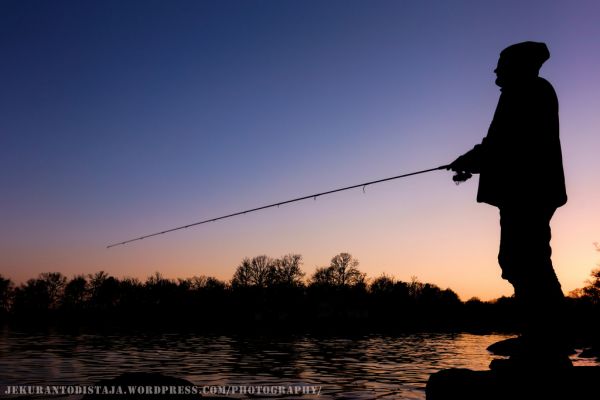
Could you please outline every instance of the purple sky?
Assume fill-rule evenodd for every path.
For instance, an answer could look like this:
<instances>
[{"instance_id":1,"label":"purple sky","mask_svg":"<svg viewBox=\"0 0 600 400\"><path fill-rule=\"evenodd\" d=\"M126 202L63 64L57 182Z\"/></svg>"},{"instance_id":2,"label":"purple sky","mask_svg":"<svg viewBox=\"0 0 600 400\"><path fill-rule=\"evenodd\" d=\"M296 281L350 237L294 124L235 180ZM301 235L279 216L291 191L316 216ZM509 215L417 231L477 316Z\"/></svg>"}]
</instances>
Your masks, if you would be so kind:
<instances>
[{"instance_id":1,"label":"purple sky","mask_svg":"<svg viewBox=\"0 0 600 400\"><path fill-rule=\"evenodd\" d=\"M600 7L596 2L552 1L439 2L427 1L4 1L0 5L0 271L18 283L45 271L59 271L69 276L103 270L115 275L145 277L158 270L169 278L208 274L227 280L244 256L302 253L308 275L340 251L351 252L371 278L384 272L407 281L411 276L456 290L464 299L474 295L485 299L512 293L509 285L500 279L496 258L499 234L497 209L475 202L476 178L456 188L449 173L438 172L337 195L257 213L108 250L107 244L163 229L332 188L445 164L480 141L486 132L499 94L492 74L500 50L513 43L528 40L547 42L552 55L540 73L556 87L561 107L561 136L570 201L553 218L554 261L565 292L581 286L598 260L592 243L600 240L599 125Z\"/></svg>"}]
</instances>

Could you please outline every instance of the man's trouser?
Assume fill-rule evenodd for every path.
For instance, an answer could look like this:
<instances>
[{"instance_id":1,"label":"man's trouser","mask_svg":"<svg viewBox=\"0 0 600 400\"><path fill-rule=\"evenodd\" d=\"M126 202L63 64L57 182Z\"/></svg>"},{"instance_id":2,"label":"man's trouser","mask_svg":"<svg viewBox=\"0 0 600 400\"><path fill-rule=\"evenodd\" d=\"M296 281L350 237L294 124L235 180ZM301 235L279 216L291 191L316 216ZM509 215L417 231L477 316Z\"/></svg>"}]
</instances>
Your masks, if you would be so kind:
<instances>
[{"instance_id":1,"label":"man's trouser","mask_svg":"<svg viewBox=\"0 0 600 400\"><path fill-rule=\"evenodd\" d=\"M524 335L532 338L534 342L548 349L548 345L558 348L564 347L564 296L552 265L550 241L551 237L550 221L556 208L538 207L513 206L500 208L501 239L498 258L502 271L502 277L510 282L514 287L516 301L524 320Z\"/></svg>"}]
</instances>

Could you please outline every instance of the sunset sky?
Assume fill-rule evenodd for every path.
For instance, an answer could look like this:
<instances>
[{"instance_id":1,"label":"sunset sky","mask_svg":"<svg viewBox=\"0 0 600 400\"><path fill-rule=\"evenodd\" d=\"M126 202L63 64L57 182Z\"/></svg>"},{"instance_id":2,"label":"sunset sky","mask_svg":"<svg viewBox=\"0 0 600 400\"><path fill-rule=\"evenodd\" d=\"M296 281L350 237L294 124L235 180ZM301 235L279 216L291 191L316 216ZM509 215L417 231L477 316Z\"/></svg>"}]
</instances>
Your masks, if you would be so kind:
<instances>
[{"instance_id":1,"label":"sunset sky","mask_svg":"<svg viewBox=\"0 0 600 400\"><path fill-rule=\"evenodd\" d=\"M384 273L406 281L413 277L453 289L465 300L474 295L486 300L513 293L510 285L501 279L496 257L499 237L498 210L475 201L477 178L456 187L449 172L440 171L339 194L276 208L107 249L106 245L156 231L315 192L447 164L485 137L499 94L493 73L500 50L511 44L527 40L546 42L552 54L540 73L553 84L559 96L562 142L569 203L556 212L553 222L553 260L565 293L582 285L600 259L593 243L600 240L600 78L600 5L594 1L291 1L148 1L49 1L5 0L0 3L0 273L19 283L42 272L58 271L70 277L102 270L114 275L144 278L157 271L170 278L209 275L228 280L244 256L301 253L307 275L342 251L353 254L370 278Z\"/></svg>"}]
</instances>

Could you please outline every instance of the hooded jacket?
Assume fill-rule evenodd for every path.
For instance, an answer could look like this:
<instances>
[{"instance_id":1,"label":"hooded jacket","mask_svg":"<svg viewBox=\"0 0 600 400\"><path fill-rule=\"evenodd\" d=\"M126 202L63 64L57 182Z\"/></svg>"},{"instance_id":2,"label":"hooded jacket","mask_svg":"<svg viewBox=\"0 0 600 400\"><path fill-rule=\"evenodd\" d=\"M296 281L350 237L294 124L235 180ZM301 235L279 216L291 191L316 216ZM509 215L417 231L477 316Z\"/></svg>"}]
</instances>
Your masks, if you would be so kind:
<instances>
[{"instance_id":1,"label":"hooded jacket","mask_svg":"<svg viewBox=\"0 0 600 400\"><path fill-rule=\"evenodd\" d=\"M477 201L501 207L526 205L536 207L559 207L567 203L567 198L559 133L558 102L556 94L550 83L541 77L533 77L503 88L495 113L487 134L483 141L464 156L465 165L468 165L471 172L480 173Z\"/></svg>"}]
</instances>

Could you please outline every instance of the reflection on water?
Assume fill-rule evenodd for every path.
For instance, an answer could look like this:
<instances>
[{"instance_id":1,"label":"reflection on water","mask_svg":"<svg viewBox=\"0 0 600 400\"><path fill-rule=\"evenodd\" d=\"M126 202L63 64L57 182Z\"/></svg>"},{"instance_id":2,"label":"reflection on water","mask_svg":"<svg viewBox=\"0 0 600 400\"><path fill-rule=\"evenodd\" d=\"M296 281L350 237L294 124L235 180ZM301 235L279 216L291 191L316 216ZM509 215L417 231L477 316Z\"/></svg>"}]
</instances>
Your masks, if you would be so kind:
<instances>
[{"instance_id":1,"label":"reflection on water","mask_svg":"<svg viewBox=\"0 0 600 400\"><path fill-rule=\"evenodd\" d=\"M83 334L73 335L54 333L33 334L5 330L0 335L0 385L59 384L89 384L127 372L157 372L186 379L197 385L322 385L321 398L382 398L423 399L425 384L430 374L444 368L452 367L478 369L487 369L492 358L486 350L487 346L509 336L501 335L446 334L369 335L353 337L298 335L282 337L266 337L210 336L194 334L155 334L103 335Z\"/></svg>"}]
</instances>

